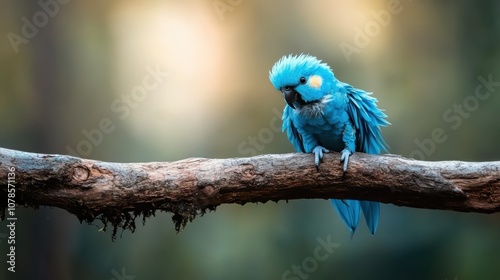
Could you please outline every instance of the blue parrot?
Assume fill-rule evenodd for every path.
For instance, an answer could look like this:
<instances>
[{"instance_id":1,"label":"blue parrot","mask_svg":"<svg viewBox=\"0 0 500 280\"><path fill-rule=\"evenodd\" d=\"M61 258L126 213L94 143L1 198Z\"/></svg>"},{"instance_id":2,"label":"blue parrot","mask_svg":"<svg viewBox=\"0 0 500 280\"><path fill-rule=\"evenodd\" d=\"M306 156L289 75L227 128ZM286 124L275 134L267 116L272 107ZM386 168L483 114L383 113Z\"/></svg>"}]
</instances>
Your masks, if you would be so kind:
<instances>
[{"instance_id":1,"label":"blue parrot","mask_svg":"<svg viewBox=\"0 0 500 280\"><path fill-rule=\"evenodd\" d=\"M376 106L377 100L370 93L353 87L336 79L330 67L314 56L302 54L284 56L274 65L269 73L269 78L273 86L282 93L286 103L282 117L283 123L282 130L298 152L313 153L317 170L325 152L333 151L340 152L340 160L343 164L343 171L346 172L350 155L355 152L362 152L372 154L378 154L382 150L387 150L387 146L381 135L380 127L389 125L385 114ZM380 212L380 204L376 202L345 199L330 199L331 202L352 235L355 231L359 222L360 212L362 210L370 232L375 235L378 224Z\"/></svg>"}]
</instances>

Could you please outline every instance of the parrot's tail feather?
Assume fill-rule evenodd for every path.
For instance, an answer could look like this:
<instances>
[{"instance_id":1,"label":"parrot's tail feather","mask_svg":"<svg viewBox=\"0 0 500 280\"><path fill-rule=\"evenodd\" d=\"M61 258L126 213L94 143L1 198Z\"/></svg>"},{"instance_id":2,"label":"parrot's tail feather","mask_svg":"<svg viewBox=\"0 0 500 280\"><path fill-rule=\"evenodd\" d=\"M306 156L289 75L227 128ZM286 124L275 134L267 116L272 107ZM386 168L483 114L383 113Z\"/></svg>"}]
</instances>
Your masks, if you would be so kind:
<instances>
[{"instance_id":1,"label":"parrot's tail feather","mask_svg":"<svg viewBox=\"0 0 500 280\"><path fill-rule=\"evenodd\" d=\"M364 214L365 219L369 229L372 235L374 235L377 229L379 220L380 212L380 203L378 202L366 201L360 201L361 208Z\"/></svg>"},{"instance_id":2,"label":"parrot's tail feather","mask_svg":"<svg viewBox=\"0 0 500 280\"><path fill-rule=\"evenodd\" d=\"M342 220L351 232L351 235L353 235L357 227L359 222L360 210L360 201L355 200L351 200L343 199L345 200L335 199L330 199L332 204L337 211Z\"/></svg>"}]
</instances>

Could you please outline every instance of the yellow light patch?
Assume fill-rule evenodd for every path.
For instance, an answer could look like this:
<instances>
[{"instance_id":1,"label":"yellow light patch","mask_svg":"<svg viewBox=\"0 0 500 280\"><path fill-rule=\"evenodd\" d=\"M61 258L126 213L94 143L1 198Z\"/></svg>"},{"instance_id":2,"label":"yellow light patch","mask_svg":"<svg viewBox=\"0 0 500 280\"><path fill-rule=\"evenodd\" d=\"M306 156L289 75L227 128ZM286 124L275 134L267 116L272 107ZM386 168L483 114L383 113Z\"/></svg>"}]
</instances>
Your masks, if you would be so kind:
<instances>
[{"instance_id":1,"label":"yellow light patch","mask_svg":"<svg viewBox=\"0 0 500 280\"><path fill-rule=\"evenodd\" d=\"M322 79L321 77L317 75L314 75L309 78L308 83L311 87L316 88L320 88L322 84Z\"/></svg>"}]
</instances>

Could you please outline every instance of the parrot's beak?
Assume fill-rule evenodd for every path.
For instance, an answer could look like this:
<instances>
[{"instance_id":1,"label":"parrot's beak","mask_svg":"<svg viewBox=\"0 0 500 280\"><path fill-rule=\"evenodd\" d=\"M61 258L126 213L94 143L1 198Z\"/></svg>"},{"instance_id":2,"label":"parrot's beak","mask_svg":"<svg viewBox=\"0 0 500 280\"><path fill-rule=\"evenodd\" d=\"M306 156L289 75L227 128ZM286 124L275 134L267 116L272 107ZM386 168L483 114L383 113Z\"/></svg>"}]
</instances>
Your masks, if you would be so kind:
<instances>
[{"instance_id":1,"label":"parrot's beak","mask_svg":"<svg viewBox=\"0 0 500 280\"><path fill-rule=\"evenodd\" d=\"M281 91L287 104L294 109L295 109L295 106L293 104L293 102L297 100L297 96L298 94L293 87L289 86L284 86L286 87L281 88Z\"/></svg>"}]
</instances>

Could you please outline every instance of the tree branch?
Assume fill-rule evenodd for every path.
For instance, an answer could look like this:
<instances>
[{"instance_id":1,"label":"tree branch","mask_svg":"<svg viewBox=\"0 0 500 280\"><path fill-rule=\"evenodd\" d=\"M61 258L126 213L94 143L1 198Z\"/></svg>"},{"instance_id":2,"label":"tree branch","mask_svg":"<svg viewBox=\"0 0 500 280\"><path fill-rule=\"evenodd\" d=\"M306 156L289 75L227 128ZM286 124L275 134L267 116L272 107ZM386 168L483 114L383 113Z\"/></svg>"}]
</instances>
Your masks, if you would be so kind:
<instances>
[{"instance_id":1,"label":"tree branch","mask_svg":"<svg viewBox=\"0 0 500 280\"><path fill-rule=\"evenodd\" d=\"M92 222L95 218L102 220L106 226L108 221L114 226L135 230L134 220L137 215L143 214L145 218L160 210L172 212L177 231L197 215L214 209L220 204L258 202L311 198L347 198L376 201L410 207L471 212L491 213L500 211L500 162L469 162L451 161L431 162L419 161L392 155L371 155L356 153L351 157L347 174L342 174L338 153L328 153L317 172L311 154L291 154L265 155L247 158L212 159L192 158L174 162L122 163L103 162L62 155L38 154L0 148L0 191L5 197L15 189L15 203L29 207L52 206L64 209L74 214L82 221ZM3 220L7 206L7 199L1 199L0 204Z\"/></svg>"}]
</instances>

